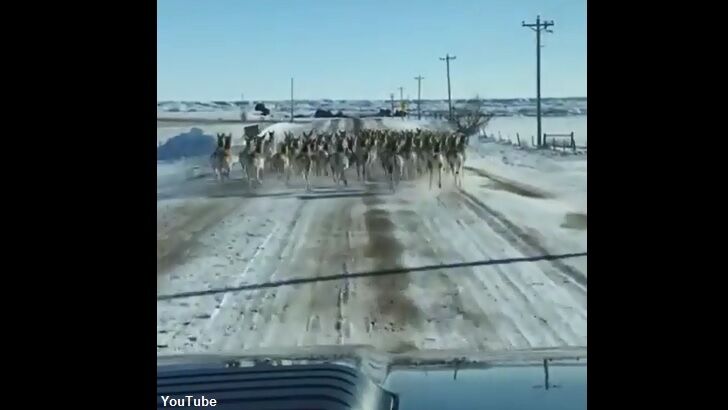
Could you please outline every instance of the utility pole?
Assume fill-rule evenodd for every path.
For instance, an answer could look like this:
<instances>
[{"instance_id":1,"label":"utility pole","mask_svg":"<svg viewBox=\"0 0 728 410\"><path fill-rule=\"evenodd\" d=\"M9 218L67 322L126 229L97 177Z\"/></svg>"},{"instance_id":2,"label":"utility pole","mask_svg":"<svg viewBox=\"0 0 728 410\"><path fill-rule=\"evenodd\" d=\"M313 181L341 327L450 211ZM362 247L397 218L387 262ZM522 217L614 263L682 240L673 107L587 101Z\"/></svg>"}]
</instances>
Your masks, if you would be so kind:
<instances>
[{"instance_id":1,"label":"utility pole","mask_svg":"<svg viewBox=\"0 0 728 410\"><path fill-rule=\"evenodd\" d=\"M537 46L536 44L537 52L537 71L536 75L537 79L537 146L542 147L542 136L541 113L541 100L540 77L540 66L541 32L542 30L548 33L552 33L554 32L548 28L555 23L551 20L540 21L540 15L537 15L536 23L526 23L522 20L522 27L528 27L536 32Z\"/></svg>"},{"instance_id":2,"label":"utility pole","mask_svg":"<svg viewBox=\"0 0 728 410\"><path fill-rule=\"evenodd\" d=\"M414 78L418 81L418 100L417 104L418 108L418 120L421 119L421 80L425 78L420 75Z\"/></svg>"},{"instance_id":3,"label":"utility pole","mask_svg":"<svg viewBox=\"0 0 728 410\"><path fill-rule=\"evenodd\" d=\"M390 93L391 105L391 114L393 115L395 111L394 98L394 93Z\"/></svg>"},{"instance_id":4,"label":"utility pole","mask_svg":"<svg viewBox=\"0 0 728 410\"><path fill-rule=\"evenodd\" d=\"M243 122L245 122L246 118L245 111L246 107L244 104L245 100L244 97L244 93L241 93L241 103L240 108L241 112L240 113L240 117Z\"/></svg>"},{"instance_id":5,"label":"utility pole","mask_svg":"<svg viewBox=\"0 0 728 410\"><path fill-rule=\"evenodd\" d=\"M404 121L404 109L403 92L403 88L402 86L398 87L398 88L400 92L400 109L402 112L402 118Z\"/></svg>"},{"instance_id":6,"label":"utility pole","mask_svg":"<svg viewBox=\"0 0 728 410\"><path fill-rule=\"evenodd\" d=\"M293 92L294 80L292 76L291 81L291 109L290 107L291 113L291 121L293 124L294 120L294 101Z\"/></svg>"},{"instance_id":7,"label":"utility pole","mask_svg":"<svg viewBox=\"0 0 728 410\"><path fill-rule=\"evenodd\" d=\"M448 94L448 99L449 115L449 119L452 120L453 116L452 110L451 93L450 73L449 64L450 60L455 60L457 56L450 56L447 53L445 58L440 58L441 61L446 61L447 72Z\"/></svg>"}]
</instances>

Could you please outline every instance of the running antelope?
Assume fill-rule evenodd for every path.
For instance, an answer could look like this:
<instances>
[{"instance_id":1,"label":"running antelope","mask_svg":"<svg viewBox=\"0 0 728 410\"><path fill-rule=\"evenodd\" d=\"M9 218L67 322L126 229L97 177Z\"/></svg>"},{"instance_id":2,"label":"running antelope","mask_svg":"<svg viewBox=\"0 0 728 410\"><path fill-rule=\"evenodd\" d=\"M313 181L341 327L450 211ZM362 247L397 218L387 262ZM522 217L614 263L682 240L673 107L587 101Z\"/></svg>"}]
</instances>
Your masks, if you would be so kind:
<instances>
[{"instance_id":1,"label":"running antelope","mask_svg":"<svg viewBox=\"0 0 728 410\"><path fill-rule=\"evenodd\" d=\"M405 161L401 152L402 148L402 140L396 137L387 143L382 153L382 159L383 167L385 170L385 174L389 176L390 182L390 188L393 192L396 186L398 186L404 173L405 165Z\"/></svg>"},{"instance_id":2,"label":"running antelope","mask_svg":"<svg viewBox=\"0 0 728 410\"><path fill-rule=\"evenodd\" d=\"M378 158L378 139L373 136L369 138L367 149L366 161L364 164L363 178L365 182L368 181L367 176L371 176L371 171Z\"/></svg>"},{"instance_id":3,"label":"running antelope","mask_svg":"<svg viewBox=\"0 0 728 410\"><path fill-rule=\"evenodd\" d=\"M221 181L225 179L229 179L232 165L234 164L234 158L231 151L231 146L232 134L227 135L218 133L217 136L217 148L210 157L211 163L216 179Z\"/></svg>"},{"instance_id":4,"label":"running antelope","mask_svg":"<svg viewBox=\"0 0 728 410\"><path fill-rule=\"evenodd\" d=\"M301 173L306 185L306 191L311 191L310 178L313 162L311 157L314 150L314 145L312 140L310 140L310 137L313 133L313 129L309 134L303 133L303 141L300 137L294 138L291 142L291 150L296 171Z\"/></svg>"},{"instance_id":5,"label":"running antelope","mask_svg":"<svg viewBox=\"0 0 728 410\"><path fill-rule=\"evenodd\" d=\"M256 137L252 139L253 145L249 148L249 152L247 156L247 162L246 167L248 171L247 175L249 185L251 182L253 172L255 180L258 185L262 185L261 177L265 167L266 158L264 150L265 138L263 137Z\"/></svg>"},{"instance_id":6,"label":"running antelope","mask_svg":"<svg viewBox=\"0 0 728 410\"><path fill-rule=\"evenodd\" d=\"M290 179L290 164L289 147L288 142L280 142L279 145L278 151L274 154L271 160L271 165L273 168L273 170L277 172L279 181L285 174L286 184L288 184Z\"/></svg>"},{"instance_id":7,"label":"running antelope","mask_svg":"<svg viewBox=\"0 0 728 410\"><path fill-rule=\"evenodd\" d=\"M357 175L357 179L360 180L362 179L362 172L366 180L366 170L365 165L367 161L368 155L368 149L367 145L368 141L366 134L362 133L356 137L353 147L354 160L356 167Z\"/></svg>"},{"instance_id":8,"label":"running antelope","mask_svg":"<svg viewBox=\"0 0 728 410\"><path fill-rule=\"evenodd\" d=\"M343 138L339 138L335 143L335 151L331 157L331 166L334 183L338 186L340 181L343 181L344 185L348 187L348 180L347 182L345 171L349 168L350 164L349 158L350 150L347 139Z\"/></svg>"},{"instance_id":9,"label":"running antelope","mask_svg":"<svg viewBox=\"0 0 728 410\"><path fill-rule=\"evenodd\" d=\"M444 149L444 140L440 138L431 137L425 140L428 157L427 162L427 166L429 173L429 187L432 188L432 180L436 167L438 174L438 188L442 188L441 180L442 176L442 171L445 164Z\"/></svg>"},{"instance_id":10,"label":"running antelope","mask_svg":"<svg viewBox=\"0 0 728 410\"><path fill-rule=\"evenodd\" d=\"M455 186L462 187L463 167L464 167L465 155L466 137L463 135L455 135L450 138L446 154L448 163L453 174Z\"/></svg>"}]
</instances>

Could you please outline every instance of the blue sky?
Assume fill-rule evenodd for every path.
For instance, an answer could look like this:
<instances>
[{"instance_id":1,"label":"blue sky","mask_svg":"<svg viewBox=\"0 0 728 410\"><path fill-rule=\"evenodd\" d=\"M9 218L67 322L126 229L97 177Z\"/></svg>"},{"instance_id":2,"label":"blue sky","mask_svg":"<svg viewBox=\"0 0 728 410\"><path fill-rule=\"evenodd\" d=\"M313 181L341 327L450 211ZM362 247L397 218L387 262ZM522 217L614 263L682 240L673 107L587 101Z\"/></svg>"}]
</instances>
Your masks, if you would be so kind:
<instances>
[{"instance_id":1,"label":"blue sky","mask_svg":"<svg viewBox=\"0 0 728 410\"><path fill-rule=\"evenodd\" d=\"M398 99L398 87L403 85L405 97L417 98L416 75L422 74L422 99L447 98L445 63L438 59L448 53L457 57L451 64L452 98L500 98L535 97L536 41L534 32L521 26L522 20L533 22L537 14L555 22L554 33L544 35L542 53L542 96L548 97L586 96L586 0L181 0L157 0L157 94L159 100L238 100L242 92L248 100L280 100L290 98L290 77L295 77L295 96L301 99L386 99L392 91Z\"/></svg>"}]
</instances>

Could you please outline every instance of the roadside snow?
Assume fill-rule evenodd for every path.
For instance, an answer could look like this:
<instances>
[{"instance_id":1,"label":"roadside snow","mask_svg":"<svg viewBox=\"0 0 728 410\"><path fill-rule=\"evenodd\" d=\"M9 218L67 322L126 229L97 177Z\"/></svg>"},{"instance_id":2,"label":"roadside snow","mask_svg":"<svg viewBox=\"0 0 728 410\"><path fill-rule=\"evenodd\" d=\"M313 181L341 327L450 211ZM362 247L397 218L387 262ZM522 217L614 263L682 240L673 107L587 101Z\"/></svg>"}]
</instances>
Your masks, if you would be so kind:
<instances>
[{"instance_id":1,"label":"roadside snow","mask_svg":"<svg viewBox=\"0 0 728 410\"><path fill-rule=\"evenodd\" d=\"M244 133L244 128L253 124L209 124L199 123L192 126L157 127L157 146L164 144L170 139L181 135L190 133L194 129L199 129L205 134L214 136L218 133L232 134L234 143L240 139Z\"/></svg>"},{"instance_id":2,"label":"roadside snow","mask_svg":"<svg viewBox=\"0 0 728 410\"><path fill-rule=\"evenodd\" d=\"M419 120L408 118L382 117L381 120L381 124L383 128L401 131L416 130L416 128L434 130L447 130L450 128L447 122L441 120L427 119Z\"/></svg>"},{"instance_id":3,"label":"roadside snow","mask_svg":"<svg viewBox=\"0 0 728 410\"><path fill-rule=\"evenodd\" d=\"M480 169L507 182L515 182L527 188L532 187L534 191L541 191L548 196L555 197L571 206L576 211L586 213L587 167L586 154L573 155L569 153L562 156L559 152L521 149L515 146L490 142L483 143L471 140L471 155L467 158L466 166Z\"/></svg>"},{"instance_id":4,"label":"roadside snow","mask_svg":"<svg viewBox=\"0 0 728 410\"><path fill-rule=\"evenodd\" d=\"M494 117L488 125L487 130L488 135L500 136L504 139L509 139L516 144L516 134L519 134L522 144L531 143L531 137L536 135L536 117L512 116L514 117ZM570 116L566 117L542 117L542 132L547 133L569 133L573 131L575 139L577 145L582 146L586 145L587 141L587 116Z\"/></svg>"},{"instance_id":5,"label":"roadside snow","mask_svg":"<svg viewBox=\"0 0 728 410\"><path fill-rule=\"evenodd\" d=\"M585 154L561 156L552 152L520 149L514 146L492 142L484 143L471 140L471 148L468 152L463 188L495 211L507 216L509 220L521 227L550 253L584 252L587 248L587 162ZM565 263L587 275L586 258L569 259Z\"/></svg>"}]
</instances>

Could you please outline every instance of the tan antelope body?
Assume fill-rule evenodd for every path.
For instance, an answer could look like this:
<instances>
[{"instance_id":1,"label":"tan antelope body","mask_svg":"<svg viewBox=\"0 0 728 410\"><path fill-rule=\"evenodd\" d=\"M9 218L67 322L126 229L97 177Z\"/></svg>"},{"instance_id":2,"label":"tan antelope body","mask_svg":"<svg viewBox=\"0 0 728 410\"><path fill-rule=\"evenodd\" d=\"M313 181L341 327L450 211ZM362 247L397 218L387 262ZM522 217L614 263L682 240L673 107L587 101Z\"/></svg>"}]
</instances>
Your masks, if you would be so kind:
<instances>
[{"instance_id":1,"label":"tan antelope body","mask_svg":"<svg viewBox=\"0 0 728 410\"><path fill-rule=\"evenodd\" d=\"M235 161L235 159L231 151L232 134L227 135L218 133L217 136L217 146L215 151L211 154L210 159L211 165L216 179L220 181L226 179L230 179L230 175L232 167Z\"/></svg>"},{"instance_id":2,"label":"tan antelope body","mask_svg":"<svg viewBox=\"0 0 728 410\"><path fill-rule=\"evenodd\" d=\"M276 142L273 130L260 136L244 137L242 149L237 157L230 152L232 135L218 134L218 146L210 156L210 162L217 180L229 179L231 170L235 162L240 162L244 177L250 185L262 185L264 177L270 172L275 173L280 181L283 177L289 185L291 175L301 175L306 185L306 191L311 191L311 175L327 176L330 171L334 184L348 186L346 172L353 163L357 170L357 178L365 183L370 181L373 169L381 166L392 191L404 180L413 180L428 172L430 190L437 172L438 187L442 189L442 174L452 172L455 186L462 187L463 174L468 137L459 133L451 134L427 130L403 131L361 129L352 136L343 131L317 133L312 129L297 136L285 131L283 141Z\"/></svg>"},{"instance_id":3,"label":"tan antelope body","mask_svg":"<svg viewBox=\"0 0 728 410\"><path fill-rule=\"evenodd\" d=\"M338 186L341 181L343 181L344 185L348 187L348 183L345 171L349 168L350 164L349 158L350 152L347 139L341 138L336 141L335 151L331 156L331 166L334 183Z\"/></svg>"},{"instance_id":4,"label":"tan antelope body","mask_svg":"<svg viewBox=\"0 0 728 410\"><path fill-rule=\"evenodd\" d=\"M453 175L455 185L462 188L462 181L465 158L466 137L463 135L458 135L452 137L449 141L446 155L448 164Z\"/></svg>"}]
</instances>

